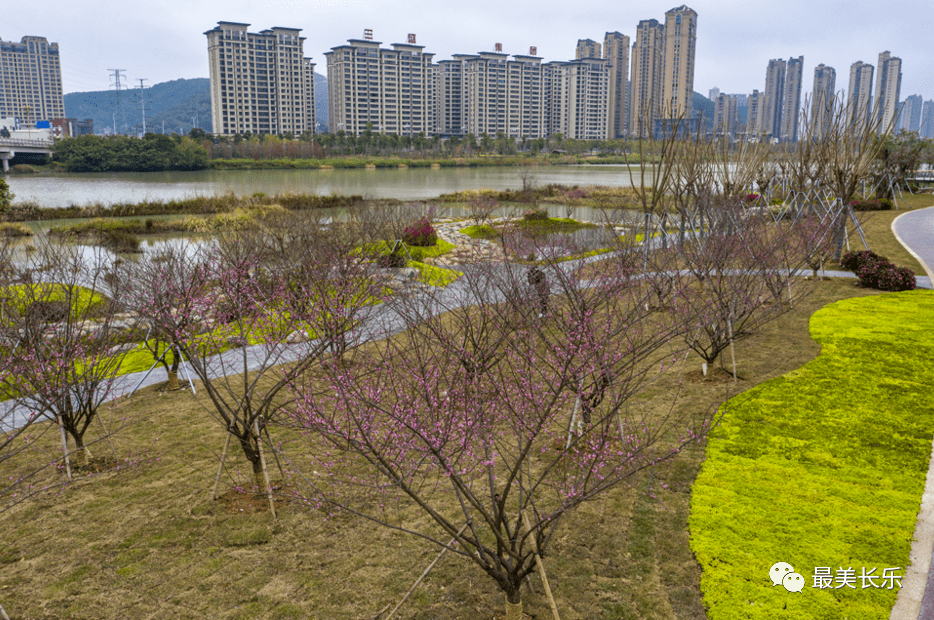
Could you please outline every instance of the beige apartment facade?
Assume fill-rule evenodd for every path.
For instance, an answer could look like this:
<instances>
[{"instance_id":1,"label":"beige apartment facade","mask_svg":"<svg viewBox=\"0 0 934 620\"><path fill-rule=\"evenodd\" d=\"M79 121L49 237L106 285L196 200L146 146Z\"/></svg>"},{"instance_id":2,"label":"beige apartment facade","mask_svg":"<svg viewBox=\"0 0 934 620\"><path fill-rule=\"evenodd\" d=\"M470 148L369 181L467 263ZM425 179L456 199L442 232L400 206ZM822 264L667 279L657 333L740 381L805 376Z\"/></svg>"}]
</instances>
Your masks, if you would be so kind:
<instances>
[{"instance_id":1,"label":"beige apartment facade","mask_svg":"<svg viewBox=\"0 0 934 620\"><path fill-rule=\"evenodd\" d=\"M617 139L625 136L628 122L628 87L630 38L618 32L606 32L603 47L604 59L608 62L609 72L608 92L607 129L607 136L611 139Z\"/></svg>"},{"instance_id":2,"label":"beige apartment facade","mask_svg":"<svg viewBox=\"0 0 934 620\"><path fill-rule=\"evenodd\" d=\"M885 51L879 54L876 78L875 100L876 108L875 115L879 133L888 132L894 133L897 118L902 76L901 66L903 61L899 58L891 56L890 51Z\"/></svg>"},{"instance_id":3,"label":"beige apartment facade","mask_svg":"<svg viewBox=\"0 0 934 620\"><path fill-rule=\"evenodd\" d=\"M847 125L852 128L858 127L868 122L872 109L872 87L874 68L872 64L857 61L851 65L847 94Z\"/></svg>"},{"instance_id":4,"label":"beige apartment facade","mask_svg":"<svg viewBox=\"0 0 934 620\"><path fill-rule=\"evenodd\" d=\"M381 47L381 43L368 39L352 39L345 45L335 47L325 54L327 63L329 118L330 132L335 133L342 131L358 136L367 130L377 133L404 136L434 133L436 108L435 97L436 72L432 64L434 54L424 52L424 47L414 44L415 36L410 34L409 43L392 45L391 49Z\"/></svg>"},{"instance_id":5,"label":"beige apartment facade","mask_svg":"<svg viewBox=\"0 0 934 620\"><path fill-rule=\"evenodd\" d=\"M690 118L692 111L693 103L697 17L697 13L685 4L665 12L664 39L664 65L662 87L662 114L667 118Z\"/></svg>"},{"instance_id":6,"label":"beige apartment facade","mask_svg":"<svg viewBox=\"0 0 934 620\"><path fill-rule=\"evenodd\" d=\"M762 118L764 114L765 106L765 94L755 90L749 95L748 100L747 121L746 130L747 136L757 138L762 134Z\"/></svg>"},{"instance_id":7,"label":"beige apartment facade","mask_svg":"<svg viewBox=\"0 0 934 620\"><path fill-rule=\"evenodd\" d=\"M0 40L0 118L14 118L25 126L34 126L36 121L65 118L60 59L58 43L49 43L45 37L25 36L19 43Z\"/></svg>"},{"instance_id":8,"label":"beige apartment facade","mask_svg":"<svg viewBox=\"0 0 934 620\"><path fill-rule=\"evenodd\" d=\"M577 60L595 58L601 58L601 44L591 39L579 39L575 49L575 59Z\"/></svg>"},{"instance_id":9,"label":"beige apartment facade","mask_svg":"<svg viewBox=\"0 0 934 620\"><path fill-rule=\"evenodd\" d=\"M782 107L781 138L782 142L794 142L798 140L800 114L801 93L803 80L803 55L796 58L789 58L786 64L786 73L784 85L784 94Z\"/></svg>"},{"instance_id":10,"label":"beige apartment facade","mask_svg":"<svg viewBox=\"0 0 934 620\"><path fill-rule=\"evenodd\" d=\"M636 32L636 39L632 50L630 80L629 115L629 134L635 136L647 136L652 131L655 119L660 118L659 110L662 103L662 86L664 58L664 25L653 19L639 21Z\"/></svg>"},{"instance_id":11,"label":"beige apartment facade","mask_svg":"<svg viewBox=\"0 0 934 620\"><path fill-rule=\"evenodd\" d=\"M256 33L248 32L250 24L220 21L214 29L205 32L208 44L212 120L214 134L226 136L245 133L260 134L292 134L296 136L315 129L314 92L314 64L303 53L304 37L300 36L301 29L277 27Z\"/></svg>"},{"instance_id":12,"label":"beige apartment facade","mask_svg":"<svg viewBox=\"0 0 934 620\"><path fill-rule=\"evenodd\" d=\"M835 92L836 82L836 72L834 68L821 64L815 68L811 103L809 112L812 136L819 139L826 137L829 133L835 110L836 96Z\"/></svg>"},{"instance_id":13,"label":"beige apartment facade","mask_svg":"<svg viewBox=\"0 0 934 620\"><path fill-rule=\"evenodd\" d=\"M782 59L771 59L767 67L764 93L765 97L764 107L760 114L759 133L772 138L780 138L781 134L786 72L786 62Z\"/></svg>"},{"instance_id":14,"label":"beige apartment facade","mask_svg":"<svg viewBox=\"0 0 934 620\"><path fill-rule=\"evenodd\" d=\"M734 136L739 130L739 118L737 100L736 96L720 93L715 101L714 124L714 134L724 136Z\"/></svg>"},{"instance_id":15,"label":"beige apartment facade","mask_svg":"<svg viewBox=\"0 0 934 620\"><path fill-rule=\"evenodd\" d=\"M609 138L607 121L610 69L608 61L596 57L565 62L550 62L545 65L546 102L546 135L561 134L566 138L581 140L603 140Z\"/></svg>"}]
</instances>

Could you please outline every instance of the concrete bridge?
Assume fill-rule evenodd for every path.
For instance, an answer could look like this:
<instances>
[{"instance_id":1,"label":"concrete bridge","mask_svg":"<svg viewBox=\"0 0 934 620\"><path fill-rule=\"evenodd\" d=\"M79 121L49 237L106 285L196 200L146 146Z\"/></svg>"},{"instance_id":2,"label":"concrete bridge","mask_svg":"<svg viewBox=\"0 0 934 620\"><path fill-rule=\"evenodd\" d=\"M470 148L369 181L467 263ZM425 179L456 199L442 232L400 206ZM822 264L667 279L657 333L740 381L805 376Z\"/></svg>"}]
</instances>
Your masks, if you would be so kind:
<instances>
[{"instance_id":1,"label":"concrete bridge","mask_svg":"<svg viewBox=\"0 0 934 620\"><path fill-rule=\"evenodd\" d=\"M0 160L2 160L2 169L4 173L9 172L9 161L18 154L44 154L51 159L53 142L48 140L8 139L0 138Z\"/></svg>"}]
</instances>

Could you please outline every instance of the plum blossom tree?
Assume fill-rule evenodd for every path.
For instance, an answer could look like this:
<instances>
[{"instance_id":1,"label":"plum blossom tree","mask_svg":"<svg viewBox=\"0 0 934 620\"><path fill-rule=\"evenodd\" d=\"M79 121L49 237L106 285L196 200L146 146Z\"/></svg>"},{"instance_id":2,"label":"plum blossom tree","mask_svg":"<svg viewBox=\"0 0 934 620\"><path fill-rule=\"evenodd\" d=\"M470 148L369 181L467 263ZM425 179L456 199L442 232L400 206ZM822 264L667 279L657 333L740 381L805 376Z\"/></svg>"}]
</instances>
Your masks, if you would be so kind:
<instances>
[{"instance_id":1,"label":"plum blossom tree","mask_svg":"<svg viewBox=\"0 0 934 620\"><path fill-rule=\"evenodd\" d=\"M220 238L218 242L202 248L168 252L131 264L124 279L133 283L131 301L137 312L190 362L217 419L232 440L239 444L258 486L266 487L261 456L263 430L284 401L285 388L310 368L326 359L339 362L360 336L354 331L382 294L379 278L374 276L371 264L354 247L359 244L354 237L334 228L326 230L320 221L311 221L272 243L269 236L252 230Z\"/></svg>"},{"instance_id":2,"label":"plum blossom tree","mask_svg":"<svg viewBox=\"0 0 934 620\"><path fill-rule=\"evenodd\" d=\"M4 318L0 324L0 338L7 349L6 367L0 379L0 389L13 399L20 422L44 418L56 422L61 427L63 443L67 444L66 435L74 442L78 465L86 464L90 454L85 441L85 434L95 420L102 404L112 396L121 363L131 346L127 342L127 331L133 331L127 320L118 319L123 291L117 286L105 282L109 261L102 252L39 242L39 250L23 258L18 269L18 280L5 286Z\"/></svg>"},{"instance_id":3,"label":"plum blossom tree","mask_svg":"<svg viewBox=\"0 0 934 620\"><path fill-rule=\"evenodd\" d=\"M296 383L292 422L305 432L316 477L307 477L313 489L307 500L352 512L382 525L425 538L473 562L493 580L506 597L508 618L521 617L521 581L535 569L536 548L546 555L558 524L569 510L595 498L636 473L673 457L687 444L701 440L714 421L708 413L689 418L667 415L651 416L630 405L631 397L678 358L677 336L685 317L646 310L649 290L622 272L583 281L576 271L554 262L541 266L552 293L548 314L540 318L537 286L529 283L525 264L474 265L457 284L417 300L399 298L391 308L406 329L364 349L352 366L329 366L321 379ZM390 514L393 508L420 510L431 524L413 525ZM574 404L578 399L587 413L571 429Z\"/></svg>"}]
</instances>

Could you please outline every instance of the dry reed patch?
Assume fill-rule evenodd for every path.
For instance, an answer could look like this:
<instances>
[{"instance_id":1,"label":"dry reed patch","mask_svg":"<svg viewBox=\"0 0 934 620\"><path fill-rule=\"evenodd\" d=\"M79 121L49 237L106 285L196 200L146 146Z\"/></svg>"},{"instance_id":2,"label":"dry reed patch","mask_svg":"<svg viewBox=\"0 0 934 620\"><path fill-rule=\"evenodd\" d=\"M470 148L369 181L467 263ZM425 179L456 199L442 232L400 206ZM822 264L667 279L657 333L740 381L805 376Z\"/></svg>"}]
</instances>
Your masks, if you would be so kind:
<instances>
[{"instance_id":1,"label":"dry reed patch","mask_svg":"<svg viewBox=\"0 0 934 620\"><path fill-rule=\"evenodd\" d=\"M154 461L48 492L5 513L0 542L0 599L11 617L96 619L159 618L371 618L388 604L395 604L436 555L438 549L419 539L403 535L342 513L332 514L297 503L282 507L275 523L267 512L232 514L210 496L224 439L222 429L188 391L160 394L148 387L127 400L123 409L104 413L109 428L125 415L133 422L113 438L119 455L151 449ZM665 466L637 477L573 512L561 523L544 561L563 619L617 618L705 618L699 592L700 571L690 551L686 526L691 486L703 456L703 446L695 446ZM807 319L814 310L835 299L877 293L853 287L852 282L834 280L815 283L814 293L795 308L736 346L737 363L748 387L801 366L815 356L819 348L808 336ZM410 598L397 617L444 620L500 617L504 599L486 575L464 559L448 554ZM730 385L682 384L676 372L652 384L632 402L651 416L669 412L672 389L682 389L675 413L690 412L728 397ZM551 618L537 576L533 594L523 593L530 618ZM295 432L274 426L273 439L298 456L297 468L303 470ZM235 484L240 466L243 483L252 479L242 456L235 453L221 490ZM55 454L57 437L50 433L31 456L39 461ZM418 525L425 519L419 512L401 508L394 514L400 522ZM293 473L284 482L303 489L301 478ZM699 369L700 360L689 356L686 369ZM96 444L95 457L105 454L106 442ZM5 480L10 464L0 465Z\"/></svg>"}]
</instances>

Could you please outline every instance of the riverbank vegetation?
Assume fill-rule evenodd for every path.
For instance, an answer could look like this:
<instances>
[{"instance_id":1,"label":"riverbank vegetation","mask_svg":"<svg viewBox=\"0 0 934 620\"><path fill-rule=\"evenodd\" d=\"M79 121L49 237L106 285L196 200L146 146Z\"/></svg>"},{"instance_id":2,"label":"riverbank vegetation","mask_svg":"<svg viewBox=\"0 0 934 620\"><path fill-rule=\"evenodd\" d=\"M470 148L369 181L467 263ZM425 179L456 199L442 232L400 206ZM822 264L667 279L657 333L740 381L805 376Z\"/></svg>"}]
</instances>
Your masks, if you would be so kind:
<instances>
[{"instance_id":1,"label":"riverbank vegetation","mask_svg":"<svg viewBox=\"0 0 934 620\"><path fill-rule=\"evenodd\" d=\"M208 168L207 154L203 147L190 138L177 136L173 138L161 134L147 133L142 139L119 135L106 137L89 135L63 139L56 142L54 149L54 160L70 172L97 172L191 170Z\"/></svg>"}]
</instances>

